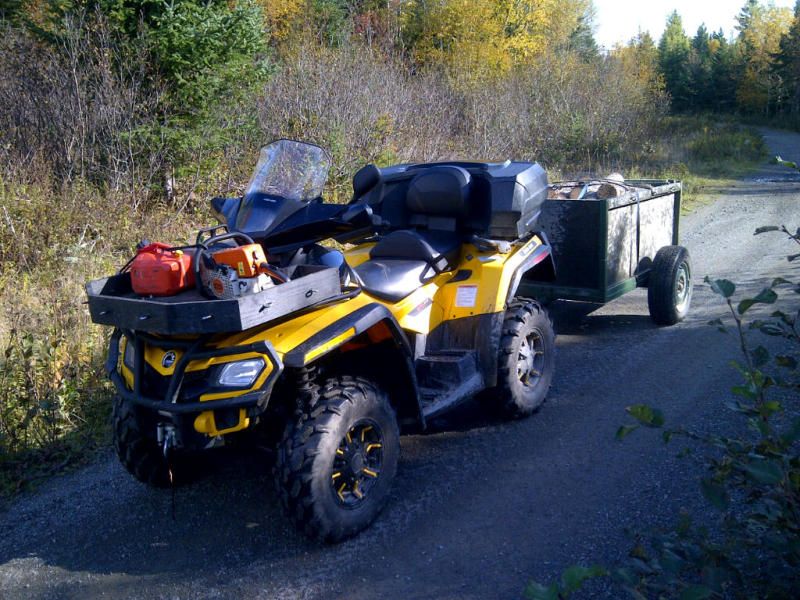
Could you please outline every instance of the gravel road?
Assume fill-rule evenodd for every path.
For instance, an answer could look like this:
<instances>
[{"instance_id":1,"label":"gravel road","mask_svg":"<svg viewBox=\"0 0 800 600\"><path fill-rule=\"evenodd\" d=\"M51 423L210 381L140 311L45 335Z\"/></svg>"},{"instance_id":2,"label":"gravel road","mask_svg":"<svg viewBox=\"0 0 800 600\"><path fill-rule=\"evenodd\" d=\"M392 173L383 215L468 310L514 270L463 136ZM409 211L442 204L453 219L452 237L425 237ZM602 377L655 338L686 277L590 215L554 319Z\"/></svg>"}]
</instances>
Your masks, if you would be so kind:
<instances>
[{"instance_id":1,"label":"gravel road","mask_svg":"<svg viewBox=\"0 0 800 600\"><path fill-rule=\"evenodd\" d=\"M669 523L681 508L704 509L696 484L698 464L675 456L679 448L662 446L656 432L636 432L623 443L614 442L614 432L625 419L624 406L641 402L661 407L670 421L701 428L734 426L724 407L732 376L728 360L737 355L733 338L717 332L705 323L723 312L720 304L702 281L703 276L727 277L755 290L776 275L799 272L784 260L790 246L778 235L752 236L755 226L773 224L800 225L800 179L781 167L765 167L759 175L725 190L718 200L683 219L682 241L693 257L696 288L690 319L674 328L656 328L647 317L646 290L638 290L606 306L558 305L554 308L558 337L558 372L547 403L533 418L511 423L491 421L473 404L440 421L432 433L403 438L400 469L389 504L374 526L356 538L333 548L308 542L281 517L262 456L222 455L214 458L209 475L196 485L177 491L177 520L170 519L170 494L149 489L133 481L110 454L81 471L54 479L34 493L18 498L0 517L0 598L404 598L518 598L529 580L550 580L569 564L611 563L625 554L631 543L625 528L642 529ZM800 163L800 135L763 129L770 150Z\"/></svg>"}]
</instances>

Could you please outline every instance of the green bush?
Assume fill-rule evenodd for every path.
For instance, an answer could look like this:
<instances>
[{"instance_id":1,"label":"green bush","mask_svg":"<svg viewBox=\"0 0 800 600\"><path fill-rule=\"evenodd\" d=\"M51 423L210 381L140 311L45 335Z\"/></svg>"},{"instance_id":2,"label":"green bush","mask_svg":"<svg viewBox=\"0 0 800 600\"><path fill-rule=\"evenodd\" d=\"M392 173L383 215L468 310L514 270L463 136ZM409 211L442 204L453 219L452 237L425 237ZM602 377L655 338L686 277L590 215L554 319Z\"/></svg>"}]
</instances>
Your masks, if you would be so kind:
<instances>
[{"instance_id":1,"label":"green bush","mask_svg":"<svg viewBox=\"0 0 800 600\"><path fill-rule=\"evenodd\" d=\"M133 208L126 195L101 194L91 186L79 183L54 193L51 181L25 184L0 182L0 217L4 226L0 230L0 299L0 495L14 491L42 474L81 461L108 436L111 388L103 371L108 329L91 324L85 302L84 282L112 273L127 260L139 240L145 238L185 243L198 225L208 223L209 214L177 213L164 206L151 206L145 210Z\"/></svg>"}]
</instances>

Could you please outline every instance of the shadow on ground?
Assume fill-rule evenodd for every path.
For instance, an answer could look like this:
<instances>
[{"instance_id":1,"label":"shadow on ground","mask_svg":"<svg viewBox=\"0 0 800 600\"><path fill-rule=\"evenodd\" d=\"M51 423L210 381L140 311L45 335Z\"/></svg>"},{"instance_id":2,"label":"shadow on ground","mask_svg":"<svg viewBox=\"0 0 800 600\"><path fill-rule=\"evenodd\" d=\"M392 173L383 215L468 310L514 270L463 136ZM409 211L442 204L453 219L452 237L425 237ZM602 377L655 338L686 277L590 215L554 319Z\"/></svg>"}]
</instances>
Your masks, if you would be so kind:
<instances>
[{"instance_id":1,"label":"shadow on ground","mask_svg":"<svg viewBox=\"0 0 800 600\"><path fill-rule=\"evenodd\" d=\"M129 478L113 458L108 461L90 488L44 501L51 504L20 516L14 527L31 527L31 534L11 546L0 543L0 564L32 556L71 572L120 573L131 575L155 575L167 573L189 578L200 569L206 573L255 561L283 563L314 555L316 560L334 556L356 540L334 547L317 544L299 534L282 514L271 480L272 453L250 448L224 448L202 456L201 478L191 485L175 490L175 520L171 515L171 492L151 489ZM403 456L391 503L405 502L406 494L423 495L431 480L450 469L460 468L458 440L473 431L483 437L517 426L505 423L480 400L471 400L447 415L434 420L426 434L403 438ZM599 306L579 303L555 303L551 308L557 331L564 335L582 335L614 328L616 335L635 335L656 327L643 315L593 315ZM374 539L384 534L378 525L358 538Z\"/></svg>"}]
</instances>

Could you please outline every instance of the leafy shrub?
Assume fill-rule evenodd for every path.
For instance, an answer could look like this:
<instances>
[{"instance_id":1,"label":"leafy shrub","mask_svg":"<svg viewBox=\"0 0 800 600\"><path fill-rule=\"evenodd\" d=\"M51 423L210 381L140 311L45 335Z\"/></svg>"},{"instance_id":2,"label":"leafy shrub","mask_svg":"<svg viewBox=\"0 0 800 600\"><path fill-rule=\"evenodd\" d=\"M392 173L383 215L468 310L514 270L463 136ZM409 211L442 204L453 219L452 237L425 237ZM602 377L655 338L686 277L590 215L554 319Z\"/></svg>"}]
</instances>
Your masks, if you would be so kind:
<instances>
[{"instance_id":1,"label":"leafy shrub","mask_svg":"<svg viewBox=\"0 0 800 600\"><path fill-rule=\"evenodd\" d=\"M114 272L130 255L137 241L145 238L184 242L198 223L208 223L208 214L178 213L163 206L150 207L145 211L133 208L127 195L100 194L89 185L79 183L54 193L51 181L25 184L0 182L0 309L0 493L14 491L45 468L59 468L81 459L107 436L111 389L102 371L108 330L91 324L85 305L84 282Z\"/></svg>"},{"instance_id":2,"label":"leafy shrub","mask_svg":"<svg viewBox=\"0 0 800 600\"><path fill-rule=\"evenodd\" d=\"M599 165L629 160L654 139L658 121L666 109L665 98L622 69L614 58L587 63L570 54L544 56L536 64L517 67L506 76L485 86L461 86L440 71L410 72L406 64L359 45L334 50L307 43L289 54L275 76L268 82L258 115L265 138L302 137L327 147L334 156L330 197L348 199L350 175L365 162L385 163L459 158L497 160L508 158L536 160L551 168L590 169Z\"/></svg>"}]
</instances>

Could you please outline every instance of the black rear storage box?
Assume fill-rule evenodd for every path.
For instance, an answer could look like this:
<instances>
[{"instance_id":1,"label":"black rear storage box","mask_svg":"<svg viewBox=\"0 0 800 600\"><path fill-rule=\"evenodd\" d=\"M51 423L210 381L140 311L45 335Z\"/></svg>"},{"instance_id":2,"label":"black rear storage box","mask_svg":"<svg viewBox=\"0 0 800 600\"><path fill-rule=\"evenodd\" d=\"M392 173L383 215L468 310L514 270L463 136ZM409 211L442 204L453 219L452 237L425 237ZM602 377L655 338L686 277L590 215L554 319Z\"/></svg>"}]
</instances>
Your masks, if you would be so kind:
<instances>
[{"instance_id":1,"label":"black rear storage box","mask_svg":"<svg viewBox=\"0 0 800 600\"><path fill-rule=\"evenodd\" d=\"M409 185L415 176L445 166L451 166L466 170L470 175L469 192L470 204L474 207L469 217L462 219L462 226L488 238L513 240L522 237L536 228L536 220L542 209L547 197L548 182L546 172L538 163L505 161L500 163L464 162L450 162L397 165L381 169L383 184L364 196L363 201L368 202L374 210L396 229L410 226L406 201Z\"/></svg>"},{"instance_id":2,"label":"black rear storage box","mask_svg":"<svg viewBox=\"0 0 800 600\"><path fill-rule=\"evenodd\" d=\"M533 230L547 196L548 183L546 172L538 163L516 162L508 162L497 164L489 164L485 171L472 173L478 178L484 177L488 186L488 192L491 208L491 216L487 234L489 238L508 239L516 239Z\"/></svg>"}]
</instances>

